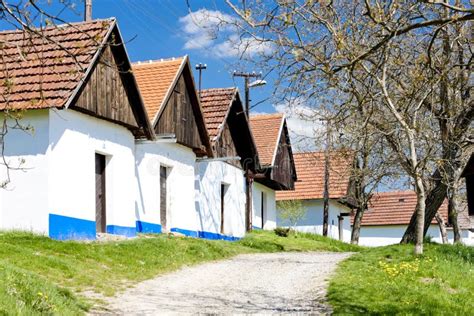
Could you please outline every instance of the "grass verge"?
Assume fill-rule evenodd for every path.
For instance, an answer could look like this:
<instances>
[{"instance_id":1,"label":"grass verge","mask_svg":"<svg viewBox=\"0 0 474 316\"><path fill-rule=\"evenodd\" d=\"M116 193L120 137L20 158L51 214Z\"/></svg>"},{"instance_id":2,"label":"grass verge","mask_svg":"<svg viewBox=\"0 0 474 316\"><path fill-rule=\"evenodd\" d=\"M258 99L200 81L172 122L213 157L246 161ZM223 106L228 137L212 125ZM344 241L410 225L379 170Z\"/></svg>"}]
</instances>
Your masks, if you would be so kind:
<instances>
[{"instance_id":1,"label":"grass verge","mask_svg":"<svg viewBox=\"0 0 474 316\"><path fill-rule=\"evenodd\" d=\"M442 315L470 315L474 309L474 248L460 245L448 245L426 244L424 256L418 258L413 255L413 245L398 245L364 250L341 263L334 278L330 282L328 295L330 302L334 308L335 314L419 314Z\"/></svg>"},{"instance_id":2,"label":"grass verge","mask_svg":"<svg viewBox=\"0 0 474 316\"><path fill-rule=\"evenodd\" d=\"M222 259L244 253L290 251L358 251L360 248L319 236L307 234L290 235L289 237L278 237L273 232L257 231L236 242L212 241L163 235L150 236L124 241L102 243L62 242L24 232L8 232L0 233L0 314L82 314L91 304L72 292L92 291L105 295L113 295L119 290L136 283L179 268L207 261Z\"/></svg>"}]
</instances>

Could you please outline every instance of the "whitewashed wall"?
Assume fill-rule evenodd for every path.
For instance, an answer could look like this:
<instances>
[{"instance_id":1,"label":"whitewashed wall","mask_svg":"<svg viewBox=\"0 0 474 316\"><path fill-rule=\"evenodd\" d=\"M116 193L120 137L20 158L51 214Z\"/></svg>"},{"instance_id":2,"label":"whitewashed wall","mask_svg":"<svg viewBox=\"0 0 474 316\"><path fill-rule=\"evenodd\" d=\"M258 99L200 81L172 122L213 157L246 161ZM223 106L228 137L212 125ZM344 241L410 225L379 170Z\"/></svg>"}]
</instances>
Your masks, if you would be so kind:
<instances>
[{"instance_id":1,"label":"whitewashed wall","mask_svg":"<svg viewBox=\"0 0 474 316\"><path fill-rule=\"evenodd\" d=\"M96 197L95 176L95 153L106 155L106 218L107 232L130 236L135 235L135 197L133 193L133 186L135 178L134 137L128 129L119 125L71 110L50 110L50 127L49 131L51 151L49 158L50 170L49 175L49 186L50 198L49 209L52 214L94 222L86 227L95 227L95 201ZM64 230L59 230L57 234L66 234ZM80 227L77 234L81 234ZM50 226L50 235L53 230Z\"/></svg>"},{"instance_id":2,"label":"whitewashed wall","mask_svg":"<svg viewBox=\"0 0 474 316\"><path fill-rule=\"evenodd\" d=\"M136 149L136 166L137 184L136 203L137 227L142 227L141 232L150 233L157 233L161 231L160 212L160 166L168 167L167 188L167 193L168 197L167 206L167 230L176 229L189 230L194 231L198 230L197 214L196 214L194 186L195 172L194 168L196 157L192 149L175 143L151 142L137 142Z\"/></svg>"},{"instance_id":3,"label":"whitewashed wall","mask_svg":"<svg viewBox=\"0 0 474 316\"><path fill-rule=\"evenodd\" d=\"M196 177L195 181L196 201L196 209L200 231L211 238L216 234L220 234L221 208L221 201L220 192L222 183L226 184L228 187L225 197L224 236L241 237L245 235L245 182L242 170L225 162L217 161L203 161L196 163Z\"/></svg>"},{"instance_id":4,"label":"whitewashed wall","mask_svg":"<svg viewBox=\"0 0 474 316\"><path fill-rule=\"evenodd\" d=\"M359 240L359 244L365 246L382 246L399 243L406 229L407 225L387 225L385 226L362 226ZM442 239L438 225L431 225L427 232L427 236L431 236L433 242L442 243ZM463 230L461 236L463 240L463 243L470 245L474 245L474 238L468 230ZM452 230L448 230L448 239L451 244L453 241L453 237Z\"/></svg>"},{"instance_id":5,"label":"whitewashed wall","mask_svg":"<svg viewBox=\"0 0 474 316\"><path fill-rule=\"evenodd\" d=\"M253 202L252 205L253 215L252 226L255 228L270 230L274 229L276 226L276 222L277 212L276 207L275 192L274 190L254 181L253 185L252 198ZM262 227L262 216L261 212L262 208L262 191L264 194L264 201L263 201L265 209L264 218L264 227Z\"/></svg>"},{"instance_id":6,"label":"whitewashed wall","mask_svg":"<svg viewBox=\"0 0 474 316\"><path fill-rule=\"evenodd\" d=\"M296 228L298 231L312 233L322 235L323 225L323 200L306 200L302 202L307 211L304 219L303 219L298 223ZM329 209L329 215L328 236L334 239L339 239L338 219L338 215L342 213L346 213L350 212L350 209L340 203L330 200ZM345 216L343 224L343 241L348 242L350 241L351 232L350 221L350 216ZM279 216L277 220L277 226L288 226L288 222L283 221Z\"/></svg>"},{"instance_id":7,"label":"whitewashed wall","mask_svg":"<svg viewBox=\"0 0 474 316\"><path fill-rule=\"evenodd\" d=\"M1 210L1 227L5 229L22 229L43 233L57 239L95 239L95 153L105 154L107 158L106 173L106 223L108 232L131 236L135 235L135 198L131 192L135 178L134 163L134 137L129 130L121 126L71 110L36 110L27 112L21 122L25 125L30 123L34 128L32 135L18 130L9 132L6 141L6 158L13 162L24 159L23 171L11 171L11 182L8 189L0 192Z\"/></svg>"},{"instance_id":8,"label":"whitewashed wall","mask_svg":"<svg viewBox=\"0 0 474 316\"><path fill-rule=\"evenodd\" d=\"M27 111L20 123L24 126L30 126L35 129L30 133L20 130L10 129L4 140L5 144L4 156L11 167L20 167L24 170L10 170L10 182L5 189L0 189L0 228L5 229L18 229L32 231L44 234L48 234L48 221L49 207L48 203L49 193L48 186L49 148L49 114L48 110ZM7 180L6 168L2 165L0 169L0 183ZM21 160L25 160L23 164L19 164ZM13 121L8 125L13 127Z\"/></svg>"}]
</instances>

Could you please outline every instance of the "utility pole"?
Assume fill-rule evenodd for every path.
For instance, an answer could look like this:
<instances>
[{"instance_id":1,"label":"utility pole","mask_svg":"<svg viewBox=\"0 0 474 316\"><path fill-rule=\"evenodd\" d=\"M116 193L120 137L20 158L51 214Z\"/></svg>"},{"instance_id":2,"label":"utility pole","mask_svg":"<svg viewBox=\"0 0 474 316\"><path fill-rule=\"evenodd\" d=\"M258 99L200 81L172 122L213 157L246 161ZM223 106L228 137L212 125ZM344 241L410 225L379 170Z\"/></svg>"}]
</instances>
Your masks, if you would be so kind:
<instances>
[{"instance_id":1,"label":"utility pole","mask_svg":"<svg viewBox=\"0 0 474 316\"><path fill-rule=\"evenodd\" d=\"M324 203L323 210L323 236L328 236L328 232L329 210L329 191L330 187L329 183L330 173L330 140L331 142L329 122L330 121L326 120L326 137L325 160L324 182L323 203Z\"/></svg>"},{"instance_id":2,"label":"utility pole","mask_svg":"<svg viewBox=\"0 0 474 316\"><path fill-rule=\"evenodd\" d=\"M258 74L254 72L251 73L247 72L238 72L234 71L233 76L236 77L242 77L244 78L244 82L245 102L245 112L248 118L249 116L250 103L249 92L250 85L249 82L249 78L259 78L262 76L261 73ZM254 86L261 85L260 83L260 82L255 81L258 83ZM261 84L265 84L262 80Z\"/></svg>"},{"instance_id":3,"label":"utility pole","mask_svg":"<svg viewBox=\"0 0 474 316\"><path fill-rule=\"evenodd\" d=\"M258 79L262 76L261 73L258 74L254 72L251 73L247 72L240 72L234 71L233 76L236 77L244 77L245 105L245 113L248 120L249 117L250 105L249 88L254 87L261 86L267 83L263 80L256 80L250 84L250 78L254 78ZM245 174L246 184L246 227L247 231L252 231L252 204L253 206L252 197L253 185L254 177L251 170L246 170Z\"/></svg>"},{"instance_id":4,"label":"utility pole","mask_svg":"<svg viewBox=\"0 0 474 316\"><path fill-rule=\"evenodd\" d=\"M206 70L207 68L207 64L198 63L200 64L196 64L195 69L199 71L199 89L198 91L200 99L201 97L201 90L202 76L202 70Z\"/></svg>"},{"instance_id":5,"label":"utility pole","mask_svg":"<svg viewBox=\"0 0 474 316\"><path fill-rule=\"evenodd\" d=\"M91 21L92 19L92 0L85 0L84 21Z\"/></svg>"}]
</instances>

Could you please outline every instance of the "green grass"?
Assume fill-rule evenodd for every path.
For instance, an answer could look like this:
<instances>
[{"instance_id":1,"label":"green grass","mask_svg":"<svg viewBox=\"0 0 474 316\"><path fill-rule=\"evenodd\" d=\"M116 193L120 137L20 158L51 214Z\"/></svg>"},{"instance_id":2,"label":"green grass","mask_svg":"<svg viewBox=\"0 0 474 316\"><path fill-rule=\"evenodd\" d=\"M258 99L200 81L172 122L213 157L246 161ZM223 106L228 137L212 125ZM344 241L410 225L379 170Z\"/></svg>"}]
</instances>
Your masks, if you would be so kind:
<instances>
[{"instance_id":1,"label":"green grass","mask_svg":"<svg viewBox=\"0 0 474 316\"><path fill-rule=\"evenodd\" d=\"M335 314L404 314L461 315L473 314L474 308L474 247L446 245L426 244L424 255L417 259L413 254L413 245L398 245L364 250L358 254L341 263L334 278L331 280L328 293L330 302L333 306Z\"/></svg>"},{"instance_id":2,"label":"green grass","mask_svg":"<svg viewBox=\"0 0 474 316\"><path fill-rule=\"evenodd\" d=\"M256 231L238 242L210 241L199 239L175 237L164 235L150 236L124 241L101 243L62 242L24 232L8 232L0 233L0 314L81 314L90 307L90 302L72 293L79 293L83 291L91 291L106 295L114 295L117 291L135 283L178 268L207 261L222 259L243 253L289 251L356 251L360 248L322 237L306 234L291 235L287 237L278 237L272 232Z\"/></svg>"}]
</instances>

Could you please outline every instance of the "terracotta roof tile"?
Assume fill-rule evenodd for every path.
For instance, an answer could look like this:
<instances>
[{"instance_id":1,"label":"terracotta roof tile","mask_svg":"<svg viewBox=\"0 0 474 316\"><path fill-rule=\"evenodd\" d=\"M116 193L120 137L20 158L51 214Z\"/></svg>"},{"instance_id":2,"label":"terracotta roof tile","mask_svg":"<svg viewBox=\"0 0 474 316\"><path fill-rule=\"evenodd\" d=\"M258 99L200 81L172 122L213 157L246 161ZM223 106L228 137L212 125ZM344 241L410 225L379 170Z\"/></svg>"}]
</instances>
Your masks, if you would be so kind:
<instances>
[{"instance_id":1,"label":"terracotta roof tile","mask_svg":"<svg viewBox=\"0 0 474 316\"><path fill-rule=\"evenodd\" d=\"M270 114L254 115L250 117L250 124L258 152L260 161L262 166L271 166L272 164L276 149L279 143L280 131L284 118L283 114L278 113L276 114Z\"/></svg>"},{"instance_id":2,"label":"terracotta roof tile","mask_svg":"<svg viewBox=\"0 0 474 316\"><path fill-rule=\"evenodd\" d=\"M89 67L96 53L102 46L108 32L115 23L114 19L89 21L40 29L35 32L26 32L18 30L0 32L0 41L2 45L2 63L0 63L0 93L2 97L0 101L0 109L34 109L55 107L59 108L65 106L78 85L82 82L86 71Z\"/></svg>"},{"instance_id":3,"label":"terracotta roof tile","mask_svg":"<svg viewBox=\"0 0 474 316\"><path fill-rule=\"evenodd\" d=\"M139 62L132 65L133 72L137 81L142 97L144 101L146 110L150 119L154 124L154 120L168 92L176 78L183 62L188 57L181 57L179 58L147 62Z\"/></svg>"},{"instance_id":4,"label":"terracotta roof tile","mask_svg":"<svg viewBox=\"0 0 474 316\"><path fill-rule=\"evenodd\" d=\"M307 152L303 153L293 153L298 179L295 183L295 189L286 191L276 191L276 200L288 200L295 199L299 200L316 199L322 199L324 191L324 182L325 156L324 152ZM347 152L338 151L330 153L329 198L336 199L344 197L347 195L353 161L352 153Z\"/></svg>"},{"instance_id":5,"label":"terracotta roof tile","mask_svg":"<svg viewBox=\"0 0 474 316\"><path fill-rule=\"evenodd\" d=\"M364 214L362 221L362 226L398 225L405 225L409 224L411 217L415 210L416 206L416 193L413 191L396 191L392 192L386 192L374 194L369 204L369 208ZM440 212L447 223L448 211L447 204L445 201L440 208ZM437 220L433 219L432 223L435 224ZM354 220L351 217L351 222Z\"/></svg>"},{"instance_id":6,"label":"terracotta roof tile","mask_svg":"<svg viewBox=\"0 0 474 316\"><path fill-rule=\"evenodd\" d=\"M206 89L201 91L201 104L203 111L205 121L209 136L212 142L219 133L220 128L224 122L235 95L237 92L237 88L215 88L213 89Z\"/></svg>"}]
</instances>

